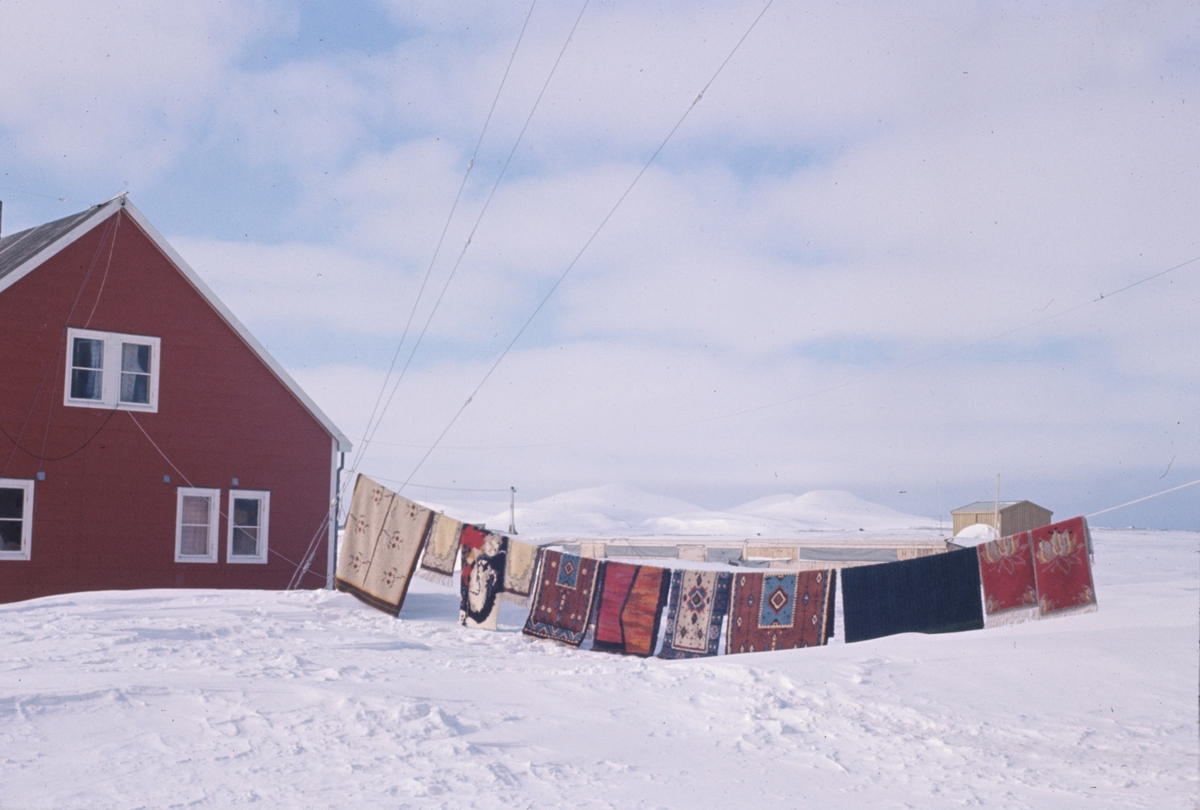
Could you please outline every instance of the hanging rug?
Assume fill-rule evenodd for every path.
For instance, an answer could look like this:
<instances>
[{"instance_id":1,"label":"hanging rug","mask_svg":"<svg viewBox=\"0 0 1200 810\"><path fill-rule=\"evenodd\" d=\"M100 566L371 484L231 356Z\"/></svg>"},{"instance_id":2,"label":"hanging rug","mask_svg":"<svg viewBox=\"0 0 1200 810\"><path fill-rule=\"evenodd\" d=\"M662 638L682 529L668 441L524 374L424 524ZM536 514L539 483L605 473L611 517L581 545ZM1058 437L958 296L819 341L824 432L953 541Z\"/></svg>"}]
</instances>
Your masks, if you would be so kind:
<instances>
[{"instance_id":1,"label":"hanging rug","mask_svg":"<svg viewBox=\"0 0 1200 810\"><path fill-rule=\"evenodd\" d=\"M831 586L837 572L829 569L788 574L738 573L734 577L727 646L729 654L820 646L827 642Z\"/></svg>"},{"instance_id":2,"label":"hanging rug","mask_svg":"<svg viewBox=\"0 0 1200 810\"><path fill-rule=\"evenodd\" d=\"M496 630L499 611L498 597L503 587L508 538L471 525L464 525L461 533L462 565L460 580L460 621L463 626L476 629Z\"/></svg>"},{"instance_id":3,"label":"hanging rug","mask_svg":"<svg viewBox=\"0 0 1200 810\"><path fill-rule=\"evenodd\" d=\"M527 635L558 641L571 646L579 646L584 639L591 614L598 572L602 561L545 549L542 555L542 561L531 598L532 608L522 632Z\"/></svg>"},{"instance_id":4,"label":"hanging rug","mask_svg":"<svg viewBox=\"0 0 1200 810\"><path fill-rule=\"evenodd\" d=\"M984 625L978 556L973 547L885 564L843 568L842 573L843 607L846 642L853 642L906 632L939 633L981 629Z\"/></svg>"},{"instance_id":5,"label":"hanging rug","mask_svg":"<svg viewBox=\"0 0 1200 810\"><path fill-rule=\"evenodd\" d=\"M1058 616L1096 611L1097 604L1090 564L1090 534L1085 517L1076 517L1071 519L1032 530L1030 534L1033 556L1033 562L1039 608L1042 616Z\"/></svg>"},{"instance_id":6,"label":"hanging rug","mask_svg":"<svg viewBox=\"0 0 1200 810\"><path fill-rule=\"evenodd\" d=\"M535 571L537 566L540 547L509 538L508 547L508 555L505 569L504 588L500 599L527 606L533 585Z\"/></svg>"},{"instance_id":7,"label":"hanging rug","mask_svg":"<svg viewBox=\"0 0 1200 810\"><path fill-rule=\"evenodd\" d=\"M417 573L424 578L437 583L449 586L453 586L455 566L457 562L463 525L460 521L442 514L436 514L433 519L433 523Z\"/></svg>"},{"instance_id":8,"label":"hanging rug","mask_svg":"<svg viewBox=\"0 0 1200 810\"><path fill-rule=\"evenodd\" d=\"M667 616L663 647L659 654L660 658L673 659L713 656L718 653L722 625L728 610L732 574L728 572L672 570L670 577L670 593L667 603Z\"/></svg>"},{"instance_id":9,"label":"hanging rug","mask_svg":"<svg viewBox=\"0 0 1200 810\"><path fill-rule=\"evenodd\" d=\"M609 561L602 568L598 587L596 628L593 649L646 657L654 653L663 608L670 583L667 570L657 567Z\"/></svg>"},{"instance_id":10,"label":"hanging rug","mask_svg":"<svg viewBox=\"0 0 1200 810\"><path fill-rule=\"evenodd\" d=\"M339 552L335 583L338 590L351 593L364 602L395 617L400 611L419 555L426 538L433 513L428 509L405 498L360 474L355 485Z\"/></svg>"},{"instance_id":11,"label":"hanging rug","mask_svg":"<svg viewBox=\"0 0 1200 810\"><path fill-rule=\"evenodd\" d=\"M976 547L983 595L986 625L992 626L1018 623L1036 617L1039 610L1032 551L1029 531L981 544Z\"/></svg>"}]
</instances>

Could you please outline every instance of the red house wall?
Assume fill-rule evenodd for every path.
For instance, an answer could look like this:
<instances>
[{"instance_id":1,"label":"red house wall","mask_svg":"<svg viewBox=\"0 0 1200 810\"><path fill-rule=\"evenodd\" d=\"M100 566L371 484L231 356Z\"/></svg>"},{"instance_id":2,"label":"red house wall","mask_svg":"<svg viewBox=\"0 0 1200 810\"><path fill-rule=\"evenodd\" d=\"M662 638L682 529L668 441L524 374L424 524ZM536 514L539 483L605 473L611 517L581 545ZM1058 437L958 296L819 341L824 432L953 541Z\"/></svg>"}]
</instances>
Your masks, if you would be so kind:
<instances>
[{"instance_id":1,"label":"red house wall","mask_svg":"<svg viewBox=\"0 0 1200 810\"><path fill-rule=\"evenodd\" d=\"M174 587L285 589L315 535L320 546L301 587L321 587L326 581L327 510L329 506L334 438L220 316L128 214L121 211L0 293L0 425L27 450L48 460L38 461L0 434L0 478L34 479L40 469L46 479L35 484L30 561L0 560L0 603L84 590ZM63 406L67 327L161 337L158 412L154 413ZM175 563L176 487L191 486L221 489L218 563ZM228 496L235 476L239 489L271 491L267 564L229 563L226 558Z\"/></svg>"}]
</instances>

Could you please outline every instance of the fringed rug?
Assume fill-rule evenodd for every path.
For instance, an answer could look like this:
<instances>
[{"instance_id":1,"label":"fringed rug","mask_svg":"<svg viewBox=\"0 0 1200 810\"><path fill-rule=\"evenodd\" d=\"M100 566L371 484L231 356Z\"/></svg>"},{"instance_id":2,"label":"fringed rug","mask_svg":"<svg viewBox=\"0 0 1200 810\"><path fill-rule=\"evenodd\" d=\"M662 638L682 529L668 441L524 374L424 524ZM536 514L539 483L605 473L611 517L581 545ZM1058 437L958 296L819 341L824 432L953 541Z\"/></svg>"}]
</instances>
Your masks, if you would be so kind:
<instances>
[{"instance_id":1,"label":"fringed rug","mask_svg":"<svg viewBox=\"0 0 1200 810\"><path fill-rule=\"evenodd\" d=\"M846 642L853 642L906 632L940 633L980 629L984 626L978 558L975 548L968 548L894 563L846 568L842 571L843 602Z\"/></svg>"},{"instance_id":2,"label":"fringed rug","mask_svg":"<svg viewBox=\"0 0 1200 810\"><path fill-rule=\"evenodd\" d=\"M524 606L528 604L538 560L539 547L509 538L507 559L504 580L504 589L499 598L503 600Z\"/></svg>"},{"instance_id":3,"label":"fringed rug","mask_svg":"<svg viewBox=\"0 0 1200 810\"><path fill-rule=\"evenodd\" d=\"M666 629L660 658L675 659L713 656L718 653L722 624L728 611L732 574L728 572L672 570L670 578L670 594L668 600Z\"/></svg>"},{"instance_id":4,"label":"fringed rug","mask_svg":"<svg viewBox=\"0 0 1200 810\"><path fill-rule=\"evenodd\" d=\"M667 597L670 580L667 570L657 567L636 565L620 562L609 561L603 566L598 587L596 628L593 649L645 657L654 654L663 607Z\"/></svg>"},{"instance_id":5,"label":"fringed rug","mask_svg":"<svg viewBox=\"0 0 1200 810\"><path fill-rule=\"evenodd\" d=\"M393 492L360 474L355 486L339 553L335 584L338 590L351 593L368 604L393 616L398 615L403 603L419 553L425 540L433 512Z\"/></svg>"},{"instance_id":6,"label":"fringed rug","mask_svg":"<svg viewBox=\"0 0 1200 810\"><path fill-rule=\"evenodd\" d=\"M453 585L455 568L459 552L461 533L464 525L459 521L442 514L436 514L434 519L417 574L426 579L449 587Z\"/></svg>"},{"instance_id":7,"label":"fringed rug","mask_svg":"<svg viewBox=\"0 0 1200 810\"><path fill-rule=\"evenodd\" d=\"M976 547L982 587L985 616L985 624L989 626L1010 625L1036 618L1039 612L1030 533L1022 533L981 544Z\"/></svg>"},{"instance_id":8,"label":"fringed rug","mask_svg":"<svg viewBox=\"0 0 1200 810\"><path fill-rule=\"evenodd\" d=\"M462 563L460 586L460 622L466 627L478 629L496 630L499 611L498 596L503 587L508 538L470 525L465 525L461 531Z\"/></svg>"},{"instance_id":9,"label":"fringed rug","mask_svg":"<svg viewBox=\"0 0 1200 810\"><path fill-rule=\"evenodd\" d=\"M828 621L832 590L831 585L837 573L832 570L819 570L788 574L740 573L734 575L732 602L726 650L729 654L820 646L827 642L829 629Z\"/></svg>"},{"instance_id":10,"label":"fringed rug","mask_svg":"<svg viewBox=\"0 0 1200 810\"><path fill-rule=\"evenodd\" d=\"M542 555L542 561L531 598L532 608L522 632L527 635L554 640L573 646L579 646L584 639L591 614L598 572L601 561L546 549Z\"/></svg>"},{"instance_id":11,"label":"fringed rug","mask_svg":"<svg viewBox=\"0 0 1200 810\"><path fill-rule=\"evenodd\" d=\"M1090 535L1085 518L1077 517L1030 531L1038 600L1042 616L1059 616L1096 611L1097 603L1090 567Z\"/></svg>"}]
</instances>

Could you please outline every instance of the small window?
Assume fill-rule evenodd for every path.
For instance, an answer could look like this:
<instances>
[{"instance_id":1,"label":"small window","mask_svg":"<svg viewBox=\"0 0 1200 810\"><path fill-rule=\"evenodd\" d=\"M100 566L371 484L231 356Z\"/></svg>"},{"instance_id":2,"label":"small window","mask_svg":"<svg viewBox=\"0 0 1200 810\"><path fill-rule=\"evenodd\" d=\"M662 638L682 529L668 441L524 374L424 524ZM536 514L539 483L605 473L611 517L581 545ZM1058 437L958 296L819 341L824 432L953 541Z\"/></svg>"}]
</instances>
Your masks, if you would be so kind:
<instances>
[{"instance_id":1,"label":"small window","mask_svg":"<svg viewBox=\"0 0 1200 810\"><path fill-rule=\"evenodd\" d=\"M0 560L30 560L33 507L34 481L30 480L0 478Z\"/></svg>"},{"instance_id":2,"label":"small window","mask_svg":"<svg viewBox=\"0 0 1200 810\"><path fill-rule=\"evenodd\" d=\"M68 329L69 361L63 404L70 406L116 408L157 412L160 338L78 329Z\"/></svg>"},{"instance_id":3,"label":"small window","mask_svg":"<svg viewBox=\"0 0 1200 810\"><path fill-rule=\"evenodd\" d=\"M268 542L269 506L270 492L264 491L230 490L229 497L227 552L227 563L267 563Z\"/></svg>"},{"instance_id":4,"label":"small window","mask_svg":"<svg viewBox=\"0 0 1200 810\"><path fill-rule=\"evenodd\" d=\"M102 401L104 340L77 337L73 339L72 364L70 384L70 399Z\"/></svg>"},{"instance_id":5,"label":"small window","mask_svg":"<svg viewBox=\"0 0 1200 810\"><path fill-rule=\"evenodd\" d=\"M218 508L221 490L185 487L179 487L177 493L177 510L175 562L217 562Z\"/></svg>"}]
</instances>

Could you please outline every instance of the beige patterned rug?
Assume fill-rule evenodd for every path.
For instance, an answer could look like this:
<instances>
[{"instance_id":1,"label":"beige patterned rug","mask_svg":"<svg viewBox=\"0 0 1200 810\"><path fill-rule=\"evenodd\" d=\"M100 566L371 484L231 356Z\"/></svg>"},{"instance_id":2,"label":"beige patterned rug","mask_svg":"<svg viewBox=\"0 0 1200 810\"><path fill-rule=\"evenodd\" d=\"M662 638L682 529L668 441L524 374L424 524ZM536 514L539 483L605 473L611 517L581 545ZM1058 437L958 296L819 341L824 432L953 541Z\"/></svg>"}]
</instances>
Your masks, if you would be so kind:
<instances>
[{"instance_id":1,"label":"beige patterned rug","mask_svg":"<svg viewBox=\"0 0 1200 810\"><path fill-rule=\"evenodd\" d=\"M335 584L338 590L351 593L368 604L394 616L400 612L419 554L427 536L433 513L428 509L407 499L360 474L356 483L339 552Z\"/></svg>"}]
</instances>

